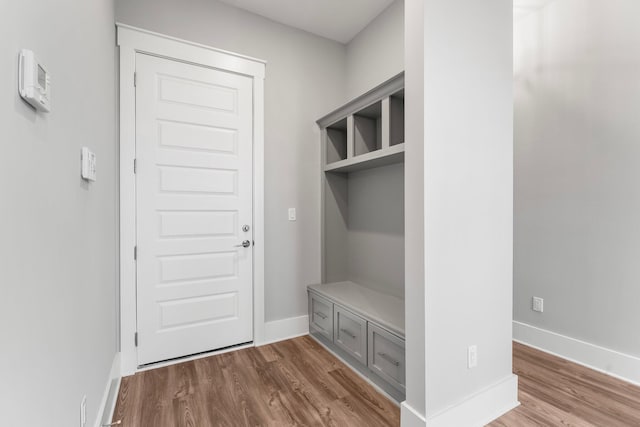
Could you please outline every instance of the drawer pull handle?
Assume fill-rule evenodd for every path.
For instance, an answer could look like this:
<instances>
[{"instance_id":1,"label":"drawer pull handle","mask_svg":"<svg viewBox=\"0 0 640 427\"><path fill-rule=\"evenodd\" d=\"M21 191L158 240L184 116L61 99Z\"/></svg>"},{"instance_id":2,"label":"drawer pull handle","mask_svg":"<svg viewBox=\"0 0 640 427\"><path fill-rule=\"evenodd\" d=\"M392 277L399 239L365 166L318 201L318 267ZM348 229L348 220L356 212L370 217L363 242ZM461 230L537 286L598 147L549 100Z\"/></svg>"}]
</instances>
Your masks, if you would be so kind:
<instances>
[{"instance_id":1,"label":"drawer pull handle","mask_svg":"<svg viewBox=\"0 0 640 427\"><path fill-rule=\"evenodd\" d=\"M350 331L346 329L342 329L341 327L340 331L346 334L352 338L352 339L356 339L356 335L354 334Z\"/></svg>"},{"instance_id":2,"label":"drawer pull handle","mask_svg":"<svg viewBox=\"0 0 640 427\"><path fill-rule=\"evenodd\" d=\"M324 320L328 317L323 313L319 312L315 312L313 313L322 319Z\"/></svg>"},{"instance_id":3,"label":"drawer pull handle","mask_svg":"<svg viewBox=\"0 0 640 427\"><path fill-rule=\"evenodd\" d=\"M378 352L377 354L383 359L387 361L393 365L397 367L401 364L400 363L399 361L394 359L390 356L385 353Z\"/></svg>"}]
</instances>

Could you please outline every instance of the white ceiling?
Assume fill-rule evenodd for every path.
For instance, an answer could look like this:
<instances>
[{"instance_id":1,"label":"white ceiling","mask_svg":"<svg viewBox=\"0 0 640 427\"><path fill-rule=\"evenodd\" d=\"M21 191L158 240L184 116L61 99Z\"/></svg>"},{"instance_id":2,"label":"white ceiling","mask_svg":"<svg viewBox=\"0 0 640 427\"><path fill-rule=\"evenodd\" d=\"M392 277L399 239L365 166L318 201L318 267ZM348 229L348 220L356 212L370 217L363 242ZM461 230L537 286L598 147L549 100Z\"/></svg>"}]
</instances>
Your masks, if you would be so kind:
<instances>
[{"instance_id":1,"label":"white ceiling","mask_svg":"<svg viewBox=\"0 0 640 427\"><path fill-rule=\"evenodd\" d=\"M221 0L222 2L248 11L287 25L304 30L308 32L346 44L386 8L391 4L394 0Z\"/></svg>"},{"instance_id":2,"label":"white ceiling","mask_svg":"<svg viewBox=\"0 0 640 427\"><path fill-rule=\"evenodd\" d=\"M529 14L535 12L535 11L544 7L549 3L555 0L513 0L513 6L514 22Z\"/></svg>"},{"instance_id":3,"label":"white ceiling","mask_svg":"<svg viewBox=\"0 0 640 427\"><path fill-rule=\"evenodd\" d=\"M345 44L349 42L395 0L219 0L224 3L262 16L277 22L315 34ZM553 0L513 0L513 12L514 20L518 20L544 7Z\"/></svg>"}]
</instances>

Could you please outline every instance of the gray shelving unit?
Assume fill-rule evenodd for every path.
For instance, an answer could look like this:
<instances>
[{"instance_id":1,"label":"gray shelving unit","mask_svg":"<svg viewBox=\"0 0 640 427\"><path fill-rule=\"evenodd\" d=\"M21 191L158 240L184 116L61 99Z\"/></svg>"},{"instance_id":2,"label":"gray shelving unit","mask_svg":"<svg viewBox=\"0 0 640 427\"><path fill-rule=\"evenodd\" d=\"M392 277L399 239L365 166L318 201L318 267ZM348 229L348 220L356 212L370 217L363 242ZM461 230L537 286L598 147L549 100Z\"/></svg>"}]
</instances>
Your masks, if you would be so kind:
<instances>
[{"instance_id":1,"label":"gray shelving unit","mask_svg":"<svg viewBox=\"0 0 640 427\"><path fill-rule=\"evenodd\" d=\"M322 159L322 283L309 286L310 334L399 402L404 399L404 198L404 77L403 72L317 121L321 131Z\"/></svg>"}]
</instances>

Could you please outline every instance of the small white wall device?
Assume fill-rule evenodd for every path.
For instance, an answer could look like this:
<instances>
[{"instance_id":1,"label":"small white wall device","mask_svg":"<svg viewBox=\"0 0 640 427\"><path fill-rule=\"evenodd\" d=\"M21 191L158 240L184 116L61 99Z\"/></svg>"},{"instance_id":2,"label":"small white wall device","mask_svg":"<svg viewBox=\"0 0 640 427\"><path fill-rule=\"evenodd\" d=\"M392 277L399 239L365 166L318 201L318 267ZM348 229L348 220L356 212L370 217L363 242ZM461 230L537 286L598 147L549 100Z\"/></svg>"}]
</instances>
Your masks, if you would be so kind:
<instances>
[{"instance_id":1,"label":"small white wall device","mask_svg":"<svg viewBox=\"0 0 640 427\"><path fill-rule=\"evenodd\" d=\"M87 147L82 147L81 154L81 174L82 178L88 181L96 181L96 155Z\"/></svg>"},{"instance_id":2,"label":"small white wall device","mask_svg":"<svg viewBox=\"0 0 640 427\"><path fill-rule=\"evenodd\" d=\"M23 49L19 55L19 94L24 100L40 111L49 112L51 108L50 80L50 76L46 68L41 62L37 60L33 52L29 50Z\"/></svg>"}]
</instances>

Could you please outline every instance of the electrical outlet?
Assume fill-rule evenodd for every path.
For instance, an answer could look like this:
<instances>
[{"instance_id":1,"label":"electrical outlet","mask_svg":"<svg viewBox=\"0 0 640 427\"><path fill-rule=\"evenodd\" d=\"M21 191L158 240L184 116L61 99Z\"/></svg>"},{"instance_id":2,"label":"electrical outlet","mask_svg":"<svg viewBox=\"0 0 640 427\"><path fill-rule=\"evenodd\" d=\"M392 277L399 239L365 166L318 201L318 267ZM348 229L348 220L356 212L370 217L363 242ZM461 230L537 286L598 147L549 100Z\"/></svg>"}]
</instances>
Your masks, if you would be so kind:
<instances>
[{"instance_id":1,"label":"electrical outlet","mask_svg":"<svg viewBox=\"0 0 640 427\"><path fill-rule=\"evenodd\" d=\"M533 297L532 304L532 310L538 312L543 312L544 307L543 305L544 301L543 298L537 297Z\"/></svg>"},{"instance_id":2,"label":"electrical outlet","mask_svg":"<svg viewBox=\"0 0 640 427\"><path fill-rule=\"evenodd\" d=\"M87 398L85 394L82 399L81 403L80 412L80 417L81 427L86 427L86 410Z\"/></svg>"},{"instance_id":3,"label":"electrical outlet","mask_svg":"<svg viewBox=\"0 0 640 427\"><path fill-rule=\"evenodd\" d=\"M81 152L81 174L82 178L88 181L96 181L96 155L87 147L82 147Z\"/></svg>"},{"instance_id":4,"label":"electrical outlet","mask_svg":"<svg viewBox=\"0 0 640 427\"><path fill-rule=\"evenodd\" d=\"M473 345L468 347L468 368L471 369L477 367L478 362L477 345Z\"/></svg>"},{"instance_id":5,"label":"electrical outlet","mask_svg":"<svg viewBox=\"0 0 640 427\"><path fill-rule=\"evenodd\" d=\"M288 211L288 217L289 221L296 221L296 209L294 208L289 208Z\"/></svg>"}]
</instances>

